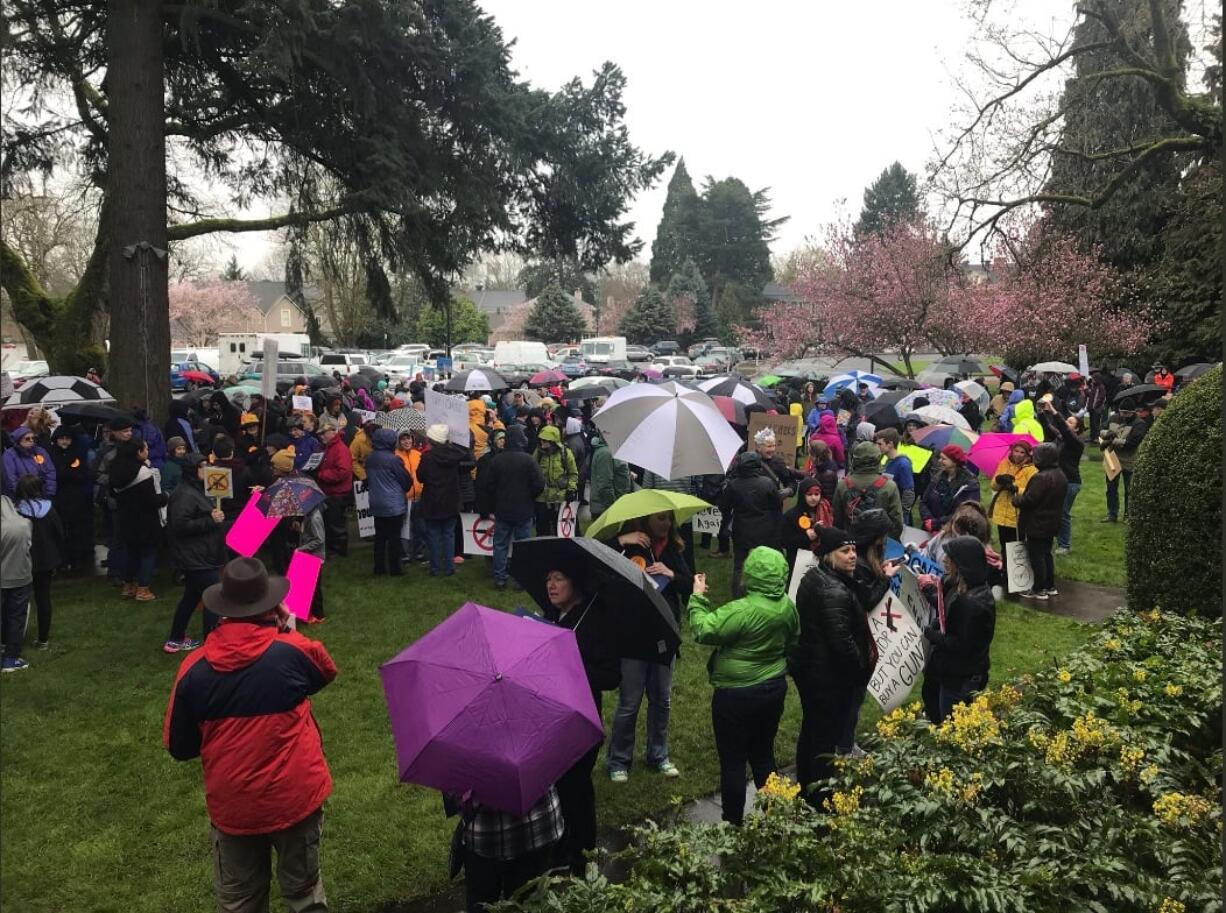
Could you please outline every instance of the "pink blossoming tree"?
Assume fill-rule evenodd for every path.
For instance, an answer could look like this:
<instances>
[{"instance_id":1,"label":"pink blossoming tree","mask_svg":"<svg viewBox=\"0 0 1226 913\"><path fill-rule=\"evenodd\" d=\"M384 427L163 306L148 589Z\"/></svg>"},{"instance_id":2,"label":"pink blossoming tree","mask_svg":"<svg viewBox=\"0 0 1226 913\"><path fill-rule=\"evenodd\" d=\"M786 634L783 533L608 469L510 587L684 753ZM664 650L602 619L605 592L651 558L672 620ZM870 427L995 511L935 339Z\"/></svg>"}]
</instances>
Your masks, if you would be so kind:
<instances>
[{"instance_id":1,"label":"pink blossoming tree","mask_svg":"<svg viewBox=\"0 0 1226 913\"><path fill-rule=\"evenodd\" d=\"M257 300L244 282L215 281L200 283L177 281L169 285L169 310L173 340L193 345L207 345L223 332L253 332L260 328L260 319Z\"/></svg>"}]
</instances>

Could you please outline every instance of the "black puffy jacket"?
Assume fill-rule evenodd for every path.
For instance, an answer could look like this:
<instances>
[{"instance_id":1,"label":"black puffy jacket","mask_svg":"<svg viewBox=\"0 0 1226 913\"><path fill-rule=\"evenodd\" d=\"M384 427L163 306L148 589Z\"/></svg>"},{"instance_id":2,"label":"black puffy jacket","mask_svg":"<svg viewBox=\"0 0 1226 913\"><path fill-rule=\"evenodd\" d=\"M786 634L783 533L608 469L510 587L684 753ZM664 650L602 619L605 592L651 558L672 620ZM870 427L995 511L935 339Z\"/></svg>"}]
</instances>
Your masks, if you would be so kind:
<instances>
[{"instance_id":1,"label":"black puffy jacket","mask_svg":"<svg viewBox=\"0 0 1226 913\"><path fill-rule=\"evenodd\" d=\"M924 672L937 680L953 684L977 675L987 676L990 666L990 648L994 633L996 607L988 582L990 572L983 545L975 537L961 536L950 540L944 547L968 588L962 593L947 592L945 599L945 632L934 625L925 630L925 635L934 646Z\"/></svg>"},{"instance_id":2,"label":"black puffy jacket","mask_svg":"<svg viewBox=\"0 0 1226 913\"><path fill-rule=\"evenodd\" d=\"M172 568L184 571L222 568L227 559L224 541L226 525L216 523L211 516L216 503L205 495L200 481L193 476L185 476L169 497L167 525L170 539L169 556Z\"/></svg>"},{"instance_id":3,"label":"black puffy jacket","mask_svg":"<svg viewBox=\"0 0 1226 913\"><path fill-rule=\"evenodd\" d=\"M1059 531L1068 482L1063 472L1058 467L1044 468L1030 478L1024 491L1011 497L1013 505L1019 509L1018 531L1021 538L1054 538Z\"/></svg>"},{"instance_id":4,"label":"black puffy jacket","mask_svg":"<svg viewBox=\"0 0 1226 913\"><path fill-rule=\"evenodd\" d=\"M759 454L748 451L740 455L731 469L725 492L725 502L732 512L731 534L738 547L748 550L761 545L781 550L782 501L776 481L767 470Z\"/></svg>"},{"instance_id":5,"label":"black puffy jacket","mask_svg":"<svg viewBox=\"0 0 1226 913\"><path fill-rule=\"evenodd\" d=\"M855 595L851 578L838 573L823 563L807 572L802 579L797 593L796 604L800 622L800 637L789 653L788 666L800 689L859 688L866 686L876 664L877 656L870 632L866 610Z\"/></svg>"}]
</instances>

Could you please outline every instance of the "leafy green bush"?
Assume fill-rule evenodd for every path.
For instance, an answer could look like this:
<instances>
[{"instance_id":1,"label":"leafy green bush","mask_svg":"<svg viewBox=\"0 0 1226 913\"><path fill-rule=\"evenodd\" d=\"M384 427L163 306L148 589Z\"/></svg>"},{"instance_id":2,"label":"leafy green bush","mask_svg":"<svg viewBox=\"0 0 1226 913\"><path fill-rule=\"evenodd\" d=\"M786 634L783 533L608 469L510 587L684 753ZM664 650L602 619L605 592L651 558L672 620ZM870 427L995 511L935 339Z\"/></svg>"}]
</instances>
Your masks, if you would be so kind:
<instances>
[{"instance_id":1,"label":"leafy green bush","mask_svg":"<svg viewBox=\"0 0 1226 913\"><path fill-rule=\"evenodd\" d=\"M619 884L590 872L586 880L541 880L505 910L601 913L820 911L824 913L1063 913L1069 911L1168 913L1220 910L1221 641L1221 621L1154 613L1117 613L1089 647L1070 656L1064 665L982 694L937 728L917 718L918 706L901 708L878 722L878 736L864 759L843 761L826 812L818 814L796 796L797 788L770 782L757 801L764 814L750 817L741 829L720 825L642 826L622 856L629 871Z\"/></svg>"},{"instance_id":2,"label":"leafy green bush","mask_svg":"<svg viewBox=\"0 0 1226 913\"><path fill-rule=\"evenodd\" d=\"M1221 615L1222 485L1221 467L1222 439L1222 370L1219 365L1177 395L1144 439L1138 454L1131 483L1126 549L1129 606L1140 611L1155 606L1183 614Z\"/></svg>"}]
</instances>

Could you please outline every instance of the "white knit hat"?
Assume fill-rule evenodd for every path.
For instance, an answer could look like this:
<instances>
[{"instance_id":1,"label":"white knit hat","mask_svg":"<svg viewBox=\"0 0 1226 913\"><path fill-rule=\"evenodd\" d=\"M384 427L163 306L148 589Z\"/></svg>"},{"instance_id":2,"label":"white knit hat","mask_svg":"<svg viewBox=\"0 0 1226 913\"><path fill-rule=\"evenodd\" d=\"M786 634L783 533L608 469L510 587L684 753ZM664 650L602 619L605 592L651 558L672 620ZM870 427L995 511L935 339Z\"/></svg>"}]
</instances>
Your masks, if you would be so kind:
<instances>
[{"instance_id":1,"label":"white knit hat","mask_svg":"<svg viewBox=\"0 0 1226 913\"><path fill-rule=\"evenodd\" d=\"M432 443L443 444L448 443L449 429L447 425L443 423L437 423L430 426L427 430L427 437Z\"/></svg>"},{"instance_id":2,"label":"white knit hat","mask_svg":"<svg viewBox=\"0 0 1226 913\"><path fill-rule=\"evenodd\" d=\"M758 446L763 446L775 443L776 439L774 432L771 428L763 428L755 434L754 438L755 442Z\"/></svg>"}]
</instances>

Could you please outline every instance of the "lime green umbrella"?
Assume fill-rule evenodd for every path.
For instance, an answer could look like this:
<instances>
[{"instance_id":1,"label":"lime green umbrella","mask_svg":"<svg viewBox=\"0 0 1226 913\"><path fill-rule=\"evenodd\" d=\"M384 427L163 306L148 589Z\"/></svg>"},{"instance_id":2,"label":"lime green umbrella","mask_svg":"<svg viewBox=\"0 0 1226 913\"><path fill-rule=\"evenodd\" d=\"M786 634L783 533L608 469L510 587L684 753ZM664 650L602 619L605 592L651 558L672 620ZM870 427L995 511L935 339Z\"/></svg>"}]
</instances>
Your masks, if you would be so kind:
<instances>
[{"instance_id":1,"label":"lime green umbrella","mask_svg":"<svg viewBox=\"0 0 1226 913\"><path fill-rule=\"evenodd\" d=\"M610 538L619 532L623 523L630 520L668 511L674 514L676 525L685 522L694 515L711 507L709 503L695 497L666 490L652 489L643 489L622 496L606 511L586 529L584 535L594 538Z\"/></svg>"},{"instance_id":2,"label":"lime green umbrella","mask_svg":"<svg viewBox=\"0 0 1226 913\"><path fill-rule=\"evenodd\" d=\"M764 387L771 387L779 383L783 378L777 375L770 374L772 375L766 375L753 381L759 386Z\"/></svg>"}]
</instances>

